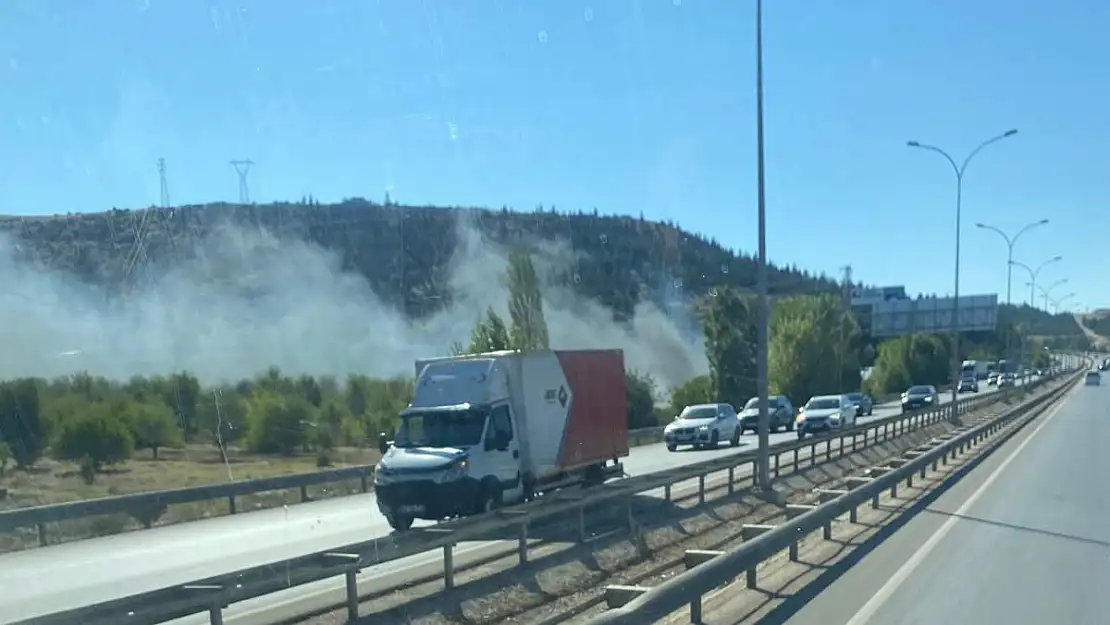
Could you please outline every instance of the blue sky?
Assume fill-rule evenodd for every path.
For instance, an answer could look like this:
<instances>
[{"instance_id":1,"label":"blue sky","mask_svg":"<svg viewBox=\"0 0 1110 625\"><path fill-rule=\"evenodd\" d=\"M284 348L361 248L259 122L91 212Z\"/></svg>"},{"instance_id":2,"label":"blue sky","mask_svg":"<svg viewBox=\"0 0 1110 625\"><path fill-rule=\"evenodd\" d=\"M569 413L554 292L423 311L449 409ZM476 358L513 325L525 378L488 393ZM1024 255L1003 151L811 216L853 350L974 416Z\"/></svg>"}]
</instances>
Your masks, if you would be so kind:
<instances>
[{"instance_id":1,"label":"blue sky","mask_svg":"<svg viewBox=\"0 0 1110 625\"><path fill-rule=\"evenodd\" d=\"M237 178L227 161L247 157L257 162L249 177L254 201L294 200L309 192L325 202L355 196L412 203L588 209L669 219L745 251L755 249L754 2L737 0L10 0L0 3L0 214L42 214L147 206L159 200L156 158L165 157L174 204L237 198ZM941 146L960 158L982 140L1013 127L1021 133L981 152L965 177L962 293L1005 293L1005 247L1000 237L973 226L982 221L1012 231L1044 217L1052 222L1022 237L1014 256L1031 266L1060 253L1066 260L1043 270L1041 283L1069 279L1054 295L1074 291L1084 307L1110 306L1110 286L1099 271L1110 224L1105 146L1110 145L1110 83L1106 79L1110 4L1091 0L1063 2L1009 0L768 0L765 15L769 254L773 260L831 273L850 263L857 278L873 284L905 284L911 291L952 292L955 177L940 156L905 147L909 138ZM1014 299L1027 298L1026 276L1016 271Z\"/></svg>"}]
</instances>

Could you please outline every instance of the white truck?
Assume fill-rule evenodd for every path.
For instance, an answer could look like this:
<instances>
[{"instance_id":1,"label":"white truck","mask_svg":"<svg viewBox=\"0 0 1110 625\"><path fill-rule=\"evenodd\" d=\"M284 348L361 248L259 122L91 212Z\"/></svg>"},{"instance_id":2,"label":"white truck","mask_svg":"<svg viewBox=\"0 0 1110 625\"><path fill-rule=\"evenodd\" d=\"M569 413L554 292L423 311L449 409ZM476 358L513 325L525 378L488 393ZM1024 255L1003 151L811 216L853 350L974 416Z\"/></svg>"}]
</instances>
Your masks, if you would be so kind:
<instances>
[{"instance_id":1,"label":"white truck","mask_svg":"<svg viewBox=\"0 0 1110 625\"><path fill-rule=\"evenodd\" d=\"M414 398L403 412L391 445L381 438L382 458L373 474L378 508L396 531L409 530L415 519L438 520L487 512L504 504L529 500L540 494L570 485L595 484L624 474L620 458L628 456L627 396L623 353L619 350L541 350L526 352L511 351L417 360Z\"/></svg>"},{"instance_id":2,"label":"white truck","mask_svg":"<svg viewBox=\"0 0 1110 625\"><path fill-rule=\"evenodd\" d=\"M961 378L973 378L978 381L987 379L990 372L990 368L988 363L984 361L972 360L966 360L962 362L961 371Z\"/></svg>"}]
</instances>

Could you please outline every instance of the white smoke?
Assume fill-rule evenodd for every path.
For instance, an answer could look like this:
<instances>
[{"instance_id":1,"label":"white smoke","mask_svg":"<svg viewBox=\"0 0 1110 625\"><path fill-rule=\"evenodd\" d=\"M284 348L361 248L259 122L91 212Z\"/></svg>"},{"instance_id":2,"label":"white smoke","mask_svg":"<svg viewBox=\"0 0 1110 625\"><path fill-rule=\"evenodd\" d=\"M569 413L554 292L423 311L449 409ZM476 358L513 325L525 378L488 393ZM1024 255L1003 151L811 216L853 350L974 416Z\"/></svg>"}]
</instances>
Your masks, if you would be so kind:
<instances>
[{"instance_id":1,"label":"white smoke","mask_svg":"<svg viewBox=\"0 0 1110 625\"><path fill-rule=\"evenodd\" d=\"M0 378L67 375L79 371L119 379L189 370L206 383L238 380L275 366L288 374L337 375L359 373L377 377L411 374L414 358L445 354L454 341L466 342L475 323L488 307L507 315L507 291L503 280L508 251L484 239L466 219L459 219L458 242L447 283L453 296L450 307L415 325L380 300L361 275L343 271L337 254L305 242L279 239L258 230L225 226L194 242L197 251L124 299L108 297L103 289L84 284L69 275L30 267L15 260L15 240L0 238ZM551 341L554 348L623 348L628 367L651 374L664 390L708 370L701 341L685 337L678 323L652 304L639 304L629 324L615 323L609 310L549 281L542 286ZM556 241L539 244L535 257L541 276L571 269L570 263L590 261Z\"/></svg>"}]
</instances>

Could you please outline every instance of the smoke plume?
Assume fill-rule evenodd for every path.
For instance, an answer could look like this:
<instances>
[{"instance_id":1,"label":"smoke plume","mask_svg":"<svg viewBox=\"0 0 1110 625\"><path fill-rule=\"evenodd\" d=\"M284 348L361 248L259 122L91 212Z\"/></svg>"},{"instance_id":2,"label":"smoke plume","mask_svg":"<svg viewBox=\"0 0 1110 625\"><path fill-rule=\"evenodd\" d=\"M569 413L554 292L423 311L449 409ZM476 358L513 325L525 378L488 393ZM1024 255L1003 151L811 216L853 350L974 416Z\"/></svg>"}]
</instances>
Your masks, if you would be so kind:
<instances>
[{"instance_id":1,"label":"smoke plume","mask_svg":"<svg viewBox=\"0 0 1110 625\"><path fill-rule=\"evenodd\" d=\"M341 270L338 255L305 242L276 238L258 230L224 226L196 242L196 253L124 299L108 297L103 288L81 283L68 274L33 268L15 261L16 241L0 238L0 378L67 375L79 371L118 379L188 370L207 383L239 380L276 365L287 374L338 375L357 373L378 377L411 374L414 358L445 354L454 341L466 342L477 318L489 307L507 316L507 291L503 279L508 252L485 239L464 217L457 227L459 241L448 282L454 298L451 307L419 323L410 323L396 311L382 303L361 276ZM651 304L639 304L631 323L615 324L609 310L549 281L542 286L551 343L554 348L623 348L628 367L651 374L664 390L708 370L701 341L681 331L690 320L676 320ZM558 242L537 242L535 262L541 277L570 269L570 263L589 261Z\"/></svg>"}]
</instances>

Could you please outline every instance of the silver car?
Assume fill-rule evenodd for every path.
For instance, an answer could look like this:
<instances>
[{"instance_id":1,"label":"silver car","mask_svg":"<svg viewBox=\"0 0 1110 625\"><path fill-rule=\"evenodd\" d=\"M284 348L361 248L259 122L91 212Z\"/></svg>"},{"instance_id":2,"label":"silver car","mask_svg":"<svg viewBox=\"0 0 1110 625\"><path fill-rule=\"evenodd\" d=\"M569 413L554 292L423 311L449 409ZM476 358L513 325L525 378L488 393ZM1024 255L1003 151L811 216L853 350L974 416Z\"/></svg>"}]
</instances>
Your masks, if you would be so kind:
<instances>
[{"instance_id":1,"label":"silver car","mask_svg":"<svg viewBox=\"0 0 1110 625\"><path fill-rule=\"evenodd\" d=\"M721 441L729 441L731 446L738 446L740 441L740 420L733 406L727 403L687 405L680 414L664 428L664 441L669 451L675 451L679 445L689 445L696 449L707 447L716 448Z\"/></svg>"}]
</instances>

